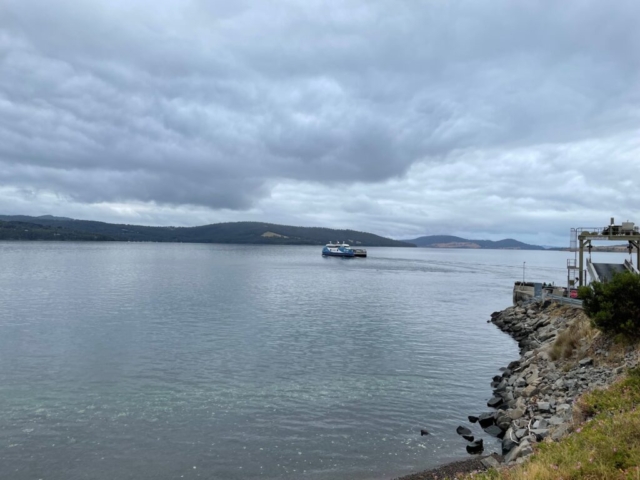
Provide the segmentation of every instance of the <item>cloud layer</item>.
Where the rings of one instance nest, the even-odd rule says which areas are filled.
[[[611,215],[633,216],[638,201],[640,112],[640,3],[634,1],[441,2],[351,1],[338,4],[316,1],[231,2],[213,1],[125,1],[5,0],[0,5],[0,205],[6,213],[45,213],[68,214],[75,212],[94,218],[190,224],[227,219],[248,219],[362,228],[396,236],[457,230],[495,234],[509,232],[531,236],[588,221],[606,222]]]

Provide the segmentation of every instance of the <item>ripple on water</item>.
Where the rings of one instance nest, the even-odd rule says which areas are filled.
[[[491,312],[510,302],[510,284],[526,258],[528,273],[550,279],[555,264],[564,264],[554,252],[431,251],[424,249],[370,249],[370,258],[351,261],[322,258],[315,247],[259,247],[165,244],[47,244],[5,243],[0,246],[4,266],[0,271],[0,404],[0,478],[95,479],[224,478],[266,478],[355,479],[388,478],[464,455],[464,446],[454,429],[470,413],[480,413],[490,395],[489,379],[518,352],[512,340],[485,322]],[[426,426],[432,434],[421,438],[418,431]]]

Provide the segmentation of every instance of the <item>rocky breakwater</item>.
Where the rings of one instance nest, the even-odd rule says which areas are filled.
[[[635,366],[638,362],[635,351],[623,352],[615,357],[609,355],[608,347],[589,326],[589,321],[581,309],[565,306],[549,301],[542,301],[522,306],[517,306],[491,314],[491,322],[518,341],[521,355],[520,360],[511,362],[500,375],[494,376],[492,384],[494,395],[486,404],[494,410],[468,418],[473,423],[478,423],[485,432],[502,440],[502,453],[506,464],[521,463],[527,455],[533,454],[533,443],[544,441],[557,441],[572,430],[574,400],[587,390],[608,385],[627,367]]]

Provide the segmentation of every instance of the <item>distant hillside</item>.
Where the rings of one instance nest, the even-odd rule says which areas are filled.
[[[430,236],[425,236],[409,240],[403,241],[414,244],[419,247],[430,248],[455,248],[478,249],[502,249],[525,250],[545,250],[540,246],[527,244],[513,239],[505,239],[497,241],[485,240],[472,240],[454,236],[444,235],[434,235]]]
[[[0,240],[31,240],[76,241],[114,241],[115,238],[104,235],[70,230],[61,226],[55,226],[41,225],[27,222],[9,221],[0,221]]]
[[[356,246],[388,246],[413,247],[414,245],[369,233],[350,230],[339,230],[324,228],[288,226],[255,222],[222,223],[193,227],[153,227],[68,219],[61,217],[42,216],[42,217],[0,215],[0,220],[13,223],[22,222],[34,225],[31,230],[38,228],[43,229],[51,228],[62,229],[66,232],[98,237],[96,240],[203,243],[262,244],[307,245],[323,245],[330,241],[345,241]],[[17,238],[27,240],[33,238]],[[46,238],[52,240],[59,238]]]
[[[42,219],[57,220],[73,220],[72,218],[66,217],[60,217],[49,215],[41,215],[43,216],[33,217],[32,218]]]

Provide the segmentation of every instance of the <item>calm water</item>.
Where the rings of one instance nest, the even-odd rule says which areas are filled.
[[[487,322],[490,312],[510,306],[512,281],[522,277],[522,262],[527,261],[527,279],[564,282],[567,253],[369,248],[369,259],[321,258],[319,247],[272,247],[170,244],[0,243],[0,479],[170,479],[191,478],[386,479],[465,456],[464,443],[454,432],[469,414],[482,412],[491,393],[489,383],[500,367],[518,356],[515,343]],[[420,437],[423,426],[433,434]]]

